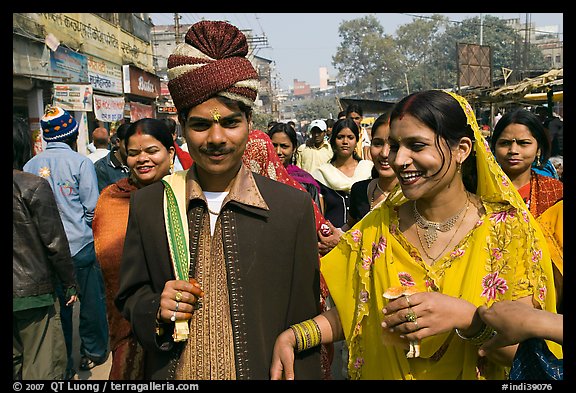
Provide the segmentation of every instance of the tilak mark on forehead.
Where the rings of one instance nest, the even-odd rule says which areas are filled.
[[[210,110],[210,112],[215,122],[219,122],[220,118],[221,118],[221,114],[219,112],[218,108],[213,108],[215,109]]]

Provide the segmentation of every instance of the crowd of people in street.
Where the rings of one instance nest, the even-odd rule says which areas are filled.
[[[334,119],[314,119],[304,137],[296,123],[273,121],[265,131],[252,128],[259,76],[249,60],[246,35],[228,22],[203,20],[193,25],[168,59],[168,86],[179,120],[146,118],[120,125],[112,136],[104,126],[93,130],[94,151],[87,156],[78,152],[78,123],[64,108],[48,106],[41,121],[45,150],[33,156],[28,127],[21,119],[13,118],[13,380],[71,380],[76,373],[71,339],[78,328],[82,370],[89,370],[111,359],[110,380],[332,380],[403,380],[407,379],[496,380],[563,379],[563,154],[561,125],[524,108],[512,109],[499,116],[489,139],[484,136],[469,101],[450,90],[415,91],[399,100],[389,111],[377,115],[370,129],[362,125],[363,108],[352,103]],[[72,305],[79,302],[79,324],[74,326]],[[178,144],[178,122],[186,143]]]

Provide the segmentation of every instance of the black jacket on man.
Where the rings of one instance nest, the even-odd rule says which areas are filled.
[[[291,325],[313,317],[320,312],[319,269],[317,239],[312,201],[308,193],[249,171],[270,210],[262,209],[232,201],[222,207],[222,233],[227,248],[226,255],[234,258],[233,271],[228,270],[228,284],[232,311],[237,379],[268,380],[274,344],[277,336]],[[146,378],[155,379],[172,378],[182,344],[159,339],[155,334],[155,322],[161,293],[166,281],[174,279],[170,258],[162,205],[164,186],[161,181],[134,192],[131,197],[129,218],[121,269],[120,288],[115,301],[117,306],[129,321],[136,336],[147,352]],[[320,346],[296,355],[295,374],[297,379],[321,379]],[[187,207],[190,233],[195,231],[193,224],[197,215],[207,215],[205,201],[193,198]]]

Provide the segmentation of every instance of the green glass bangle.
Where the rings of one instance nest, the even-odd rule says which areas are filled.
[[[492,338],[497,332],[491,327],[485,324],[475,336],[469,337],[462,335],[459,329],[455,329],[458,336],[463,340],[468,341],[477,346],[481,346],[485,342]]]

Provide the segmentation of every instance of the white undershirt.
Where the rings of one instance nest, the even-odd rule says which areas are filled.
[[[204,191],[205,196],[209,210],[219,213],[222,207],[222,203],[229,192],[210,192]],[[214,234],[215,227],[218,216],[213,214],[209,212],[210,220],[211,234]]]

